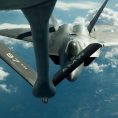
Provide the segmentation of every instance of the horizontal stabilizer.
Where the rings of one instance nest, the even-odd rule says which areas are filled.
[[[27,64],[14,53],[4,44],[0,42],[0,58],[3,60],[11,67],[20,75],[32,86],[33,86],[36,80],[37,76],[35,71],[30,68]]]

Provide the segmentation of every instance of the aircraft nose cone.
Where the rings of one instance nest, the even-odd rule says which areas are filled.
[[[78,54],[79,50],[78,43],[74,41],[71,41],[68,45],[67,49],[67,53],[69,57],[72,57]]]

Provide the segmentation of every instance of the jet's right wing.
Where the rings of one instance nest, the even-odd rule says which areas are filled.
[[[0,34],[1,36],[5,36],[11,38],[17,39],[25,41],[32,42],[32,35],[31,30],[29,26],[30,25],[21,25],[7,24],[6,23],[1,25],[0,26]],[[54,32],[58,30],[59,26],[59,25],[55,17],[53,16],[51,16],[49,23],[49,32]]]
[[[4,44],[0,42],[0,58],[3,60],[11,67],[20,75],[25,79],[23,80],[26,80],[32,87],[34,85],[37,78],[37,75],[35,71],[31,69],[32,68],[28,65],[21,59],[13,52]]]
[[[29,26],[27,25],[18,25],[6,24],[2,24],[4,25],[0,25],[0,35],[5,36],[11,38],[22,40],[30,42],[32,41],[31,31]]]

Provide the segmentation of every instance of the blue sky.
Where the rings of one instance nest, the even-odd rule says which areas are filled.
[[[118,64],[118,47],[114,47],[110,48],[106,48],[102,49],[101,57],[96,59],[88,68],[84,69],[76,82],[71,84],[65,80],[57,89],[57,93],[55,97],[49,101],[49,104],[47,105],[42,104],[40,100],[33,97],[32,92],[32,88],[17,74],[4,62],[1,59],[0,64],[0,112],[0,116],[6,118],[10,117],[15,118],[39,118],[37,117],[44,118],[79,118],[77,117],[84,118],[106,118],[104,117],[113,118],[117,118],[118,116],[118,75],[118,68],[117,70]],[[59,0],[59,1],[54,11],[54,15],[60,20],[64,23],[68,23],[79,22],[80,18],[88,21],[89,19],[87,15],[93,16],[88,12],[92,9],[96,9],[102,4],[104,0]],[[30,43],[27,44],[22,42],[15,41],[15,40],[3,37],[0,37],[0,41],[4,41],[7,45],[27,62],[31,67],[35,68],[35,61],[33,49]],[[14,11],[0,11],[0,22],[1,26],[5,23],[18,25],[23,24],[27,24],[27,21],[21,12],[16,10]],[[100,22],[104,23],[103,19],[112,25],[118,25],[118,0],[110,0],[107,6],[108,9],[106,9],[101,17]],[[53,76],[54,72],[56,72],[58,68],[51,60],[50,63],[50,76]],[[78,9],[77,4],[79,7]]]
[[[68,10],[65,10],[61,8],[60,9],[56,9],[55,11],[55,15],[59,17],[57,18],[63,19],[65,20],[64,18],[66,18],[66,19],[66,23],[68,20],[68,22],[72,22],[74,18],[76,18],[78,16],[85,16],[87,14],[88,10],[96,8],[99,8],[100,6],[103,2],[103,0],[95,0],[97,1],[93,0],[82,0],[84,1],[78,0],[61,0],[58,2],[63,4],[59,4],[60,6],[62,5],[66,5],[64,6],[66,9],[67,5],[69,7]],[[113,9],[117,11],[118,9],[118,7],[115,7],[118,2],[116,1],[118,0],[110,0],[107,6],[109,8]],[[59,8],[58,5],[58,4],[57,3],[57,8]],[[77,9],[77,5],[78,3],[78,7]],[[73,2],[73,6],[72,4]],[[66,17],[64,17],[65,15]]]

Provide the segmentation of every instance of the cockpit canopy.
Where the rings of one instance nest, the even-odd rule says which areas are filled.
[[[85,25],[79,24],[75,24],[77,25],[73,25],[73,32],[76,34],[89,35],[89,33]]]

